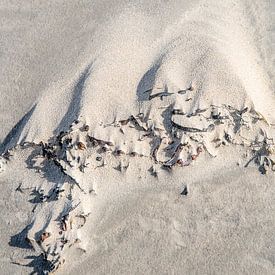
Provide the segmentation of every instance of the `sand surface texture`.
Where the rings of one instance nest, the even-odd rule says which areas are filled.
[[[275,93],[274,88],[275,2],[266,0],[236,0],[112,1],[23,1],[9,0],[0,2],[0,59],[1,63],[0,84],[1,97],[0,104],[0,185],[1,227],[0,274],[257,274],[275,274]]]

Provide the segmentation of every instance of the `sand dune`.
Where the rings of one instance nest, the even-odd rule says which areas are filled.
[[[76,72],[72,80],[51,85],[47,90],[43,91],[31,111],[31,115],[21,123],[26,125],[19,130],[18,139],[14,139],[10,147],[23,141],[34,142],[45,141],[62,130],[67,130],[74,120],[81,117],[91,126],[91,130],[97,135],[96,126],[100,123],[104,124],[123,119],[137,113],[141,110],[146,113],[150,108],[142,94],[150,89],[162,89],[174,93],[193,85],[196,90],[193,101],[187,112],[192,113],[197,109],[203,109],[213,105],[227,104],[239,109],[246,107],[252,108],[263,115],[269,123],[274,123],[274,115],[272,111],[274,104],[274,93],[272,89],[271,80],[260,61],[261,50],[257,44],[262,33],[255,33],[257,29],[251,25],[251,21],[259,20],[253,8],[248,9],[245,4],[241,2],[237,3],[229,1],[218,5],[210,1],[205,5],[194,5],[178,14],[179,19],[169,23],[165,26],[158,27],[156,22],[150,22],[146,15],[137,12],[135,7],[127,7],[108,21],[95,32],[94,40],[100,40],[92,48],[89,58],[90,62],[86,64]],[[178,105],[185,104],[176,99],[174,104]],[[151,34],[150,29],[156,33]]]
[[[8,270],[46,274],[50,272],[111,274],[181,274],[185,272],[192,274],[254,274],[274,272],[273,241],[269,239],[273,229],[275,150],[275,108],[273,52],[273,23],[270,19],[275,9],[268,1],[189,1],[118,1],[102,1],[74,3],[37,4],[36,8],[25,6],[27,14],[34,11],[34,18],[42,13],[40,25],[43,32],[36,37],[38,27],[25,25],[29,32],[24,41],[32,44],[27,53],[43,63],[21,74],[29,75],[36,84],[23,83],[18,89],[30,97],[20,103],[25,112],[3,140],[0,148],[2,156],[0,160],[1,182],[14,182],[13,191],[8,189],[3,193],[23,196],[33,207],[26,209],[27,217],[22,222],[22,229],[11,237],[10,246],[27,247],[26,239],[35,252],[31,261],[27,256],[29,251],[17,252],[18,256],[2,254],[15,265],[2,264]],[[16,100],[19,91],[15,90],[10,96],[10,101]],[[11,74],[16,72],[14,63],[8,60]],[[54,19],[58,11],[63,11],[63,18]],[[18,56],[24,56],[24,50],[17,49]],[[25,62],[23,58],[18,60],[19,66]],[[57,38],[61,32],[64,42]],[[14,217],[7,217],[12,224]],[[3,115],[10,113],[4,108]],[[40,4],[43,11],[37,12]],[[56,24],[60,23],[61,31]]]

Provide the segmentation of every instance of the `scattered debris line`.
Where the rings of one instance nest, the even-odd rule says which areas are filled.
[[[113,131],[117,131],[125,137],[128,130],[136,134],[137,139],[132,141],[137,144],[142,142],[149,146],[150,154],[145,154],[137,149],[123,144],[116,144],[110,140],[104,140],[98,137],[91,131],[91,127],[81,120],[76,120],[67,131],[60,132],[57,136],[51,138],[47,143],[43,142],[36,144],[29,143],[24,145],[39,151],[38,155],[45,162],[51,162],[72,182],[59,185],[48,193],[41,189],[35,189],[32,193],[32,200],[36,205],[33,211],[36,213],[37,205],[42,205],[42,210],[47,208],[47,203],[58,200],[64,202],[64,208],[59,214],[59,218],[50,221],[49,231],[46,227],[39,235],[33,224],[29,229],[27,239],[34,249],[41,252],[51,271],[57,270],[64,261],[64,251],[72,246],[78,245],[84,252],[78,232],[86,223],[89,215],[82,207],[80,197],[89,195],[91,191],[79,179],[79,175],[85,173],[85,169],[95,169],[107,166],[106,157],[109,153],[119,160],[119,164],[115,169],[122,173],[126,173],[132,157],[148,157],[152,159],[152,165],[148,170],[153,177],[158,178],[159,168],[163,168],[169,171],[175,167],[183,167],[188,166],[200,156],[205,151],[211,156],[216,156],[217,148],[231,144],[244,146],[252,156],[245,166],[246,167],[253,163],[258,166],[260,173],[265,174],[270,170],[275,172],[275,149],[274,138],[261,129],[266,125],[266,120],[255,111],[246,107],[240,110],[227,105],[216,106],[212,105],[203,110],[197,109],[190,113],[185,110],[177,108],[172,105],[168,105],[164,108],[154,108],[160,117],[164,117],[163,122],[158,124],[150,115],[139,114],[130,116],[122,120],[116,121],[102,127],[113,127]],[[0,159],[0,172],[4,172],[6,164],[13,155],[8,150]],[[163,100],[163,97],[174,95],[165,91],[150,95],[148,100],[155,99]],[[188,89],[177,91],[178,96],[183,97],[194,90],[191,84]],[[70,205],[73,197],[80,200],[74,207]],[[20,182],[16,190],[21,193],[25,190]],[[186,196],[189,190],[185,185],[181,195]],[[246,138],[242,137],[245,131]]]

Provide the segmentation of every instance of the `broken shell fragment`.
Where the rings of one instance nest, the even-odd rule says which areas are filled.
[[[191,155],[191,158],[192,160],[196,160],[197,156],[198,155]]]
[[[127,125],[129,121],[129,119],[125,120],[123,120],[119,121],[121,125]]]
[[[78,145],[78,149],[82,150],[86,149],[86,145],[85,147],[84,143],[80,142],[78,142],[77,147]]]
[[[40,241],[43,242],[48,238],[49,238],[51,234],[48,232],[43,232],[40,237]]]

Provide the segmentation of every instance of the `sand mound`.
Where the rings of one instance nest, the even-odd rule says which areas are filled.
[[[93,210],[91,199],[95,192],[91,180],[95,169],[106,167],[127,174],[127,169],[136,158],[144,158],[146,163],[143,168],[157,179],[161,170],[169,171],[191,165],[201,154],[217,157],[220,149],[228,145],[241,147],[246,153],[242,165],[246,167],[254,163],[262,174],[275,170],[275,116],[274,112],[275,98],[271,79],[266,71],[266,64],[262,60],[261,46],[258,41],[262,24],[256,24],[258,32],[252,28],[251,21],[261,22],[261,13],[254,7],[248,8],[245,1],[226,1],[218,4],[214,1],[195,2],[179,9],[173,4],[167,12],[165,24],[151,18],[131,5],[126,6],[115,16],[102,23],[95,32],[90,55],[70,79],[53,84],[43,92],[27,114],[23,117],[6,138],[1,148],[0,171],[4,171],[11,156],[15,154],[14,158],[26,161],[29,167],[42,173],[47,180],[35,187],[26,182],[20,188],[34,188],[33,195],[37,201],[32,221],[27,230],[27,239],[38,253],[42,253],[48,264],[43,271],[56,270],[70,255],[70,248],[76,246],[84,251],[88,242],[85,238],[85,223]],[[47,184],[55,168],[58,175]],[[170,18],[171,14],[176,15],[175,21]],[[108,174],[103,180],[110,181]]]
[[[148,101],[148,90],[154,93],[163,92],[176,93],[181,90],[188,89],[191,85],[195,90],[188,103],[179,98],[174,98],[170,102],[190,114],[195,113],[197,109],[204,109],[214,105],[226,104],[240,110],[249,107],[261,114],[270,124],[275,122],[274,114],[272,110],[275,102],[270,79],[260,61],[261,53],[255,33],[250,24],[256,15],[241,2],[237,4],[229,2],[217,5],[209,1],[209,5],[195,6],[183,11],[175,22],[171,22],[159,29],[153,24],[149,29],[155,30],[152,35],[142,27],[151,23],[144,15],[137,13],[133,7],[126,8],[114,18],[110,18],[108,22],[95,33],[95,44],[89,62],[66,83],[59,83],[51,85],[41,96],[27,115],[20,123],[16,134],[4,142],[7,148],[11,148],[18,143],[46,141],[50,137],[68,129],[75,119],[81,118],[88,124],[96,137],[102,135],[102,131],[97,125],[111,123],[115,120],[121,120],[140,112],[147,113],[155,110]],[[221,10],[228,11],[225,15]],[[155,34],[156,40],[152,41]],[[162,118],[156,118],[159,122]],[[135,18],[131,16],[134,12]]]

